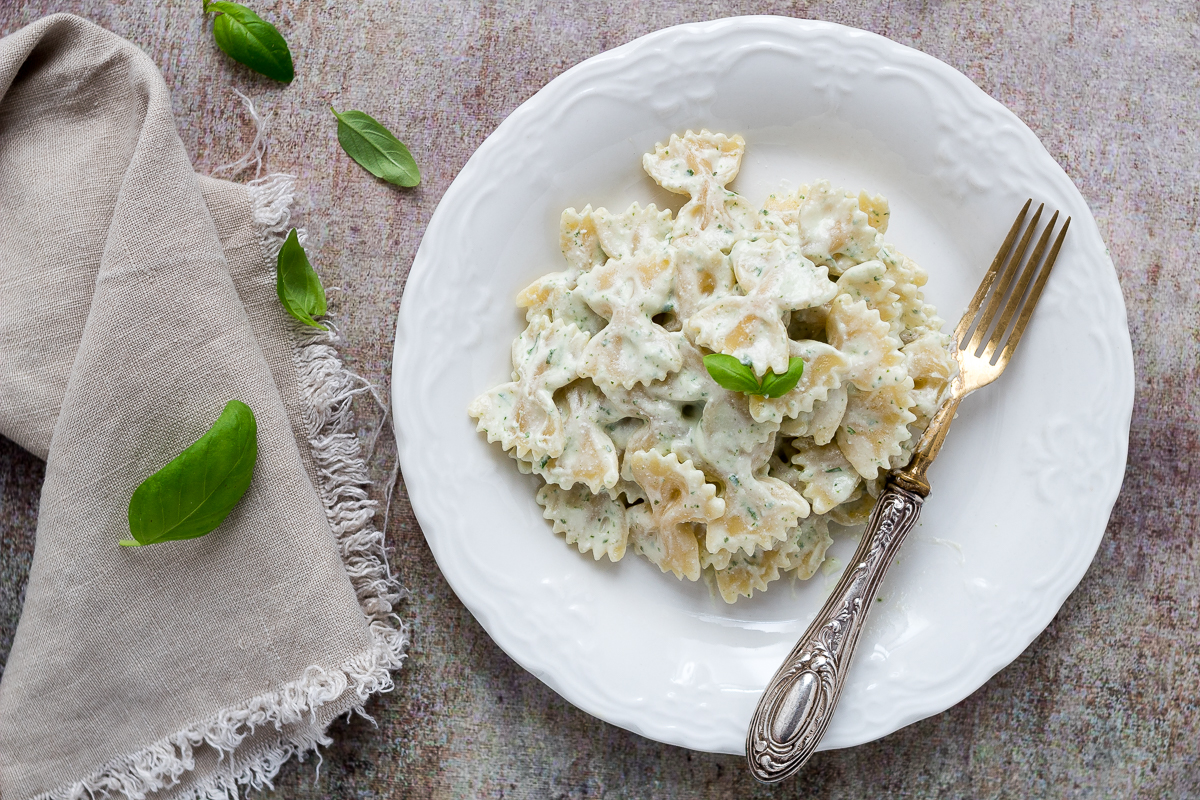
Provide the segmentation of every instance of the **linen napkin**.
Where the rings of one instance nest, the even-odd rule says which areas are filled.
[[[326,742],[327,723],[393,686],[391,672],[402,662],[407,633],[392,611],[400,595],[386,568],[349,403],[356,387],[324,333],[292,322],[275,296],[274,257],[288,229],[291,178],[278,175],[244,186],[195,175],[177,134],[166,87],[152,60],[131,44],[78,17],[54,14],[0,40],[0,355],[0,433],[47,461],[35,550],[23,612],[0,686],[0,796],[5,800],[104,796],[223,798],[269,781],[287,758]],[[199,539],[126,549],[128,500],[138,484],[203,434],[232,398],[248,403],[257,417],[259,450],[253,482],[238,506],[216,531]]]

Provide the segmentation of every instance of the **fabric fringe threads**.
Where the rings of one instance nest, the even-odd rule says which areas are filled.
[[[174,734],[132,755],[112,761],[100,772],[67,788],[40,796],[39,800],[88,800],[107,795],[137,800],[179,784],[187,772],[194,770],[196,749],[208,745],[221,757],[219,770],[176,796],[198,800],[237,800],[240,788],[273,788],[272,781],[283,764],[293,756],[302,757],[333,740],[314,724],[284,733],[282,726],[303,721],[305,716],[350,692],[354,697],[347,713],[360,712],[369,696],[393,689],[392,672],[403,664],[409,631],[392,610],[405,594],[387,568],[384,534],[372,524],[378,504],[367,495],[371,483],[362,450],[354,429],[353,398],[372,389],[346,369],[336,354],[336,332],[311,329],[289,318],[296,344],[294,355],[309,444],[320,476],[318,488],[347,572],[369,625],[373,646],[332,670],[309,666],[302,678]],[[273,264],[289,230],[295,176],[272,174],[247,184],[255,222],[261,229],[265,256]],[[252,753],[239,753],[238,746],[254,731],[268,725],[280,730],[279,738]],[[297,230],[302,244],[306,233]]]

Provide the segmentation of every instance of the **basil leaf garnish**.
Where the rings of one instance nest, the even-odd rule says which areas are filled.
[[[133,540],[120,540],[122,546],[141,546],[202,536],[217,528],[237,504],[250,485],[257,455],[257,427],[253,411],[241,401],[231,400],[209,430],[168,464],[145,480],[133,493],[128,506],[128,521]]]
[[[279,252],[277,259],[277,295],[288,314],[302,323],[323,330],[328,330],[313,318],[327,313],[326,297],[321,281],[311,266],[304,250],[299,242],[296,230],[292,228]]]
[[[736,358],[730,355],[717,353],[704,356],[703,361],[706,369],[712,378],[720,385],[728,390],[741,392],[749,394],[761,394],[761,386],[751,367],[742,363]]]
[[[420,173],[415,161],[406,147],[384,126],[363,111],[351,110],[341,113],[331,109],[338,122],[338,139],[344,151],[355,161],[373,175],[390,183],[404,187],[413,187],[420,183]]]
[[[789,367],[786,373],[778,375],[769,370],[764,375],[761,381],[755,376],[752,368],[730,355],[717,353],[704,356],[703,360],[707,371],[717,383],[728,390],[773,398],[783,396],[795,387],[803,373],[804,363],[802,359],[795,357],[789,358]]]
[[[294,65],[286,42],[277,29],[246,6],[223,0],[204,0],[203,12],[219,12],[213,23],[214,37],[219,48],[233,59],[270,78],[289,84],[294,78]]]
[[[768,370],[761,382],[762,389],[760,393],[769,398],[781,397],[791,391],[797,384],[803,373],[804,365],[803,360],[797,357],[791,357],[789,361],[788,370],[779,376]]]

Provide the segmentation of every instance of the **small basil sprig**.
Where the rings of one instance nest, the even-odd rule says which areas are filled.
[[[324,330],[328,329],[315,321],[315,317],[325,315],[327,311],[326,298],[322,283],[310,264],[303,248],[300,244],[296,230],[292,228],[277,256],[277,295],[287,313],[303,324]]]
[[[788,393],[795,387],[803,373],[804,363],[802,359],[793,356],[789,360],[788,369],[785,373],[777,375],[768,370],[760,381],[756,376],[752,368],[730,355],[717,353],[704,356],[703,360],[707,371],[718,384],[727,389],[748,394],[776,398]]]
[[[231,400],[209,430],[168,464],[141,483],[131,497],[128,509],[128,523],[133,539],[118,542],[124,546],[138,546],[200,537],[216,529],[235,507],[250,485],[257,455],[257,427],[253,411],[241,401]]]
[[[384,126],[363,111],[351,110],[340,113],[330,107],[338,122],[338,139],[344,151],[356,162],[372,174],[390,183],[404,187],[413,187],[420,183],[420,173],[415,161],[406,147]]]
[[[294,78],[294,65],[286,41],[275,27],[261,18],[253,11],[245,6],[224,0],[204,0],[203,13],[218,12],[213,24],[214,37],[219,48],[233,59],[270,78],[289,84]]]

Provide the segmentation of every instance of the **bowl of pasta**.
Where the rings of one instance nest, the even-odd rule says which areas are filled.
[[[968,400],[930,477],[934,488],[922,521],[879,593],[823,748],[860,744],[950,707],[1011,661],[1040,633],[1085,572],[1097,548],[1122,478],[1132,399],[1132,357],[1120,289],[1095,223],[1075,187],[1023,123],[950,66],[878,36],[828,23],[748,16],[665,29],[584,62],[559,76],[505,120],[464,167],[434,213],[409,276],[398,321],[392,387],[401,464],[413,508],[440,568],[460,599],[508,654],[582,710],[656,740],[707,751],[740,753],[757,697],[837,580],[888,469],[904,464],[955,372],[943,317],[956,321],[1020,204],[1031,195],[1073,216],[1072,234],[1010,372],[985,395]],[[710,369],[711,356],[726,357],[748,389]]]

